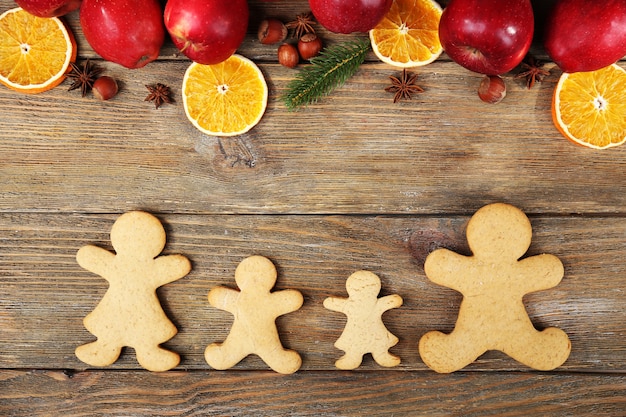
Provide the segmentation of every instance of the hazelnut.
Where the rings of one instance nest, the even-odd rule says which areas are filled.
[[[111,77],[107,76],[100,76],[94,83],[92,89],[94,96],[103,101],[108,100],[112,98],[117,94],[118,90],[118,85],[115,79]]]
[[[486,75],[482,80],[479,86],[478,90],[478,94],[481,100],[487,103],[494,104],[499,103],[506,95],[506,86],[504,81],[501,76],[495,75],[490,76]]]
[[[278,49],[278,60],[281,65],[291,68],[293,68],[298,64],[299,60],[299,56],[298,51],[294,45],[287,43],[283,43]]]
[[[303,59],[308,60],[318,55],[322,48],[322,43],[321,39],[312,33],[307,33],[301,37],[298,43],[298,50],[300,55]]]
[[[259,41],[263,44],[273,44],[284,41],[288,34],[288,29],[279,19],[270,18],[262,21],[259,26],[258,31],[258,37]]]

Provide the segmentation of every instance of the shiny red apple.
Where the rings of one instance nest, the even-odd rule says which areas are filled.
[[[379,23],[389,10],[394,0],[309,0],[309,6],[318,23],[331,32],[346,34],[357,32],[367,32],[373,28]]]
[[[106,60],[117,63],[128,68],[139,68],[156,59],[165,38],[162,9],[159,0],[83,0],[80,10],[80,23],[86,39],[96,53]]]
[[[513,69],[522,61],[529,49],[533,38],[534,28],[534,16],[530,0],[451,0],[443,12],[439,26],[439,35],[441,43],[447,55],[461,66],[478,73],[489,75],[500,75]]]
[[[33,15],[44,18],[62,16],[79,8],[82,0],[15,0],[18,6]]]
[[[216,64],[225,60],[233,54],[244,40],[248,26],[249,12],[247,0],[168,0],[165,7],[164,16],[165,25],[174,43],[189,59],[202,64]]]
[[[547,52],[552,60],[565,72],[593,71],[611,65],[626,55],[626,0],[561,0],[556,3],[548,16],[544,37],[544,44]]]

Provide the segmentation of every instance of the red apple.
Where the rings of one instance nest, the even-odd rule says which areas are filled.
[[[309,6],[318,23],[330,31],[337,33],[347,34],[355,32],[367,32],[373,28],[379,23],[389,10],[394,0],[309,0]]]
[[[162,11],[159,0],[83,0],[80,10],[80,23],[86,39],[96,53],[106,60],[117,63],[128,68],[139,68],[156,59],[164,42],[165,36]]]
[[[33,15],[46,18],[51,17],[62,16],[79,8],[82,0],[15,0],[18,6]]]
[[[533,38],[534,24],[534,16],[530,0],[451,0],[443,12],[439,26],[439,35],[441,43],[447,55],[461,66],[478,73],[489,75],[500,75],[513,69],[522,61],[529,49]]]
[[[244,40],[248,26],[249,12],[247,0],[168,0],[165,7],[164,16],[165,25],[174,43],[189,59],[202,64],[216,64],[225,60],[233,54]]]
[[[545,48],[551,59],[565,72],[593,71],[611,65],[626,55],[626,0],[562,0],[557,2],[548,17],[544,37]]]

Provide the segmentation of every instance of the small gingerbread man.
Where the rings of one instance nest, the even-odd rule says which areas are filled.
[[[464,295],[454,330],[449,334],[433,331],[426,333],[419,342],[419,352],[425,363],[434,370],[441,373],[454,372],[471,363],[488,350],[499,350],[529,367],[540,370],[551,370],[563,364],[568,357],[571,349],[569,338],[562,330],[550,327],[540,331],[535,329],[524,307],[523,298],[525,294],[555,287],[562,279],[564,271],[561,261],[553,255],[543,254],[519,260],[527,251],[531,243],[532,231],[530,222],[523,212],[508,204],[497,203],[480,208],[468,222],[466,236],[473,256],[463,256],[446,249],[435,250],[426,259],[424,268],[429,279],[437,284],[457,290]]]
[[[145,368],[152,371],[165,371],[178,365],[180,359],[177,353],[163,349],[159,345],[169,340],[177,333],[177,329],[169,320],[161,307],[156,292],[158,287],[177,280],[188,274],[191,269],[190,261],[182,255],[158,256],[164,248],[166,239],[165,230],[157,218],[145,212],[133,211],[124,214],[117,219],[111,230],[111,242],[116,253],[91,245],[84,246],[77,253],[76,258],[79,265],[89,271],[101,276],[108,281],[109,287],[99,304],[83,321],[86,328],[97,337],[96,341],[78,347],[75,353],[80,360],[93,366],[107,366],[116,361],[121,353],[121,349],[126,346],[134,348],[138,362]]]
[[[272,369],[278,373],[287,374],[296,372],[301,366],[301,357],[296,351],[286,349],[282,346],[275,322],[277,317],[298,310],[303,304],[302,294],[296,290],[284,290],[271,292],[277,278],[276,268],[270,260],[261,256],[252,256],[243,260],[235,270],[235,281],[241,291],[221,286],[215,287],[209,292],[208,299],[212,306],[231,313],[235,316],[231,331],[223,343],[212,343],[205,349],[205,358],[208,364],[216,369],[227,369],[235,365],[250,354],[256,354]]]
[[[345,351],[345,355],[335,362],[337,368],[347,370],[359,367],[365,354],[371,353],[374,359],[379,365],[387,367],[397,366],[400,362],[400,358],[387,351],[398,343],[398,338],[387,330],[382,320],[382,315],[385,311],[402,306],[403,300],[399,295],[395,294],[377,298],[381,288],[381,282],[378,276],[368,271],[357,271],[346,280],[346,287],[349,297],[345,298],[328,297],[324,301],[324,307],[330,310],[342,313],[347,316],[347,322],[343,332],[334,345],[339,349]]]

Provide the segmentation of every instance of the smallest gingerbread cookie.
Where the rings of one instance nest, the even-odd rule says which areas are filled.
[[[234,321],[230,332],[223,343],[213,343],[205,349],[205,359],[209,365],[216,369],[227,369],[235,365],[250,354],[256,354],[275,371],[284,374],[295,373],[301,367],[301,357],[296,351],[283,348],[275,322],[277,317],[298,310],[304,302],[300,292],[296,290],[284,290],[271,292],[277,278],[276,268],[270,260],[261,256],[252,256],[243,260],[235,270],[235,280],[241,291],[221,286],[215,287],[209,292],[208,299],[212,306],[229,312],[234,315]]]
[[[346,354],[335,362],[337,368],[347,370],[359,367],[365,354],[370,353],[374,359],[379,365],[387,367],[397,366],[400,362],[400,358],[387,351],[398,343],[398,338],[387,330],[382,320],[382,315],[385,311],[402,306],[403,299],[395,294],[377,298],[381,288],[381,282],[378,276],[368,271],[357,271],[346,280],[346,287],[349,297],[345,298],[329,297],[324,300],[324,307],[330,310],[342,313],[347,316],[347,322],[341,337],[335,342],[335,346]]]

